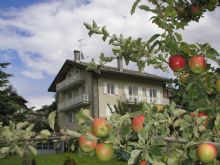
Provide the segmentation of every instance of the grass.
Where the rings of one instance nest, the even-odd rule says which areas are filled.
[[[122,162],[115,160],[113,160],[105,162],[99,161],[96,157],[86,156],[81,156],[74,154],[74,156],[76,159],[79,165],[124,165],[128,164],[126,162]],[[39,155],[36,157],[37,163],[37,165],[63,165],[64,160],[65,158],[64,154],[52,154],[50,155]],[[16,156],[12,156],[14,157],[4,158],[6,159],[0,159],[0,165],[22,165],[22,159]]]

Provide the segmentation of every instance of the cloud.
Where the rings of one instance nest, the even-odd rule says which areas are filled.
[[[42,72],[38,72],[30,70],[25,70],[21,72],[22,74],[23,75],[29,78],[38,79],[43,79],[44,78],[44,74],[43,76]]]
[[[150,15],[139,10],[135,14],[131,16],[130,11],[133,0],[101,0],[92,0],[90,1],[86,0],[82,1],[78,0],[68,1],[70,0],[58,1],[59,0],[54,1],[50,0],[43,3],[39,3],[22,8],[4,11],[0,11],[0,48],[3,50],[11,49],[17,52],[17,55],[22,62],[21,74],[15,75],[16,76],[25,76],[29,78],[43,81],[49,77],[51,82],[66,59],[73,59],[73,49],[79,49],[79,39],[84,39],[82,42],[82,50],[85,56],[88,56],[87,61],[93,58],[97,59],[100,53],[104,51],[107,55],[111,55],[111,48],[105,43],[103,43],[100,37],[94,36],[91,38],[88,37],[88,32],[83,25],[83,22],[87,22],[91,23],[93,19],[100,25],[106,25],[110,32],[118,34],[122,33],[124,36],[141,37],[147,39],[154,34],[160,32],[156,25],[154,25],[149,21]],[[185,31],[181,31],[186,41],[195,42],[210,42],[216,49],[220,50],[219,44],[220,40],[220,33],[218,29],[220,16],[220,10],[218,9],[214,12],[206,14],[199,24],[197,23],[192,23],[187,27]],[[150,73],[154,73],[166,76],[170,76],[170,74],[160,72],[151,67],[144,70]],[[37,105],[37,96],[32,97],[28,96],[28,98],[33,98]],[[47,94],[45,89],[50,85],[46,87],[40,89]],[[130,65],[129,68],[137,68],[133,65]],[[42,98],[43,94],[42,93],[38,95]],[[20,88],[20,86],[15,86],[16,88]],[[36,88],[33,86],[29,88]]]
[[[47,96],[39,96],[35,97],[29,98],[30,101],[27,103],[27,106],[31,107],[35,107],[35,109],[39,109],[40,108],[44,105],[49,105],[55,100],[51,97]]]

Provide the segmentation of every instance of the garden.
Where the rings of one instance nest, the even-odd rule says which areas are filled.
[[[14,162],[25,165],[42,164],[50,160],[56,164],[72,165],[81,164],[103,164],[154,165],[194,165],[198,164],[216,165],[220,165],[220,72],[219,68],[220,61],[218,51],[213,48],[209,43],[188,43],[184,41],[184,37],[179,32],[180,29],[184,29],[193,21],[199,22],[204,13],[213,11],[218,7],[220,2],[216,0],[177,0],[150,0],[146,1],[136,0],[133,5],[130,14],[134,14],[137,9],[141,10],[152,15],[150,20],[161,29],[161,33],[156,34],[148,39],[140,38],[125,37],[122,35],[110,34],[105,26],[98,26],[94,20],[91,24],[83,23],[88,30],[89,36],[95,35],[100,35],[103,41],[108,43],[112,48],[113,56],[108,56],[101,52],[98,65],[92,60],[88,65],[87,70],[93,71],[99,74],[103,65],[117,58],[124,59],[126,64],[132,62],[136,63],[141,72],[147,66],[152,66],[165,72],[171,70],[176,77],[169,80],[166,85],[169,92],[170,105],[158,105],[151,103],[143,103],[137,104],[135,110],[128,112],[125,104],[121,103],[115,106],[115,110],[110,117],[93,119],[89,114],[89,110],[83,108],[77,115],[77,120],[79,129],[76,131],[66,129],[62,130],[55,130],[54,125],[55,124],[56,112],[52,112],[47,119],[51,130],[42,130],[38,133],[32,131],[34,124],[26,122],[15,123],[11,122],[7,125],[0,124],[0,156],[4,159],[0,159],[0,163]],[[73,141],[69,146],[71,152],[67,156],[59,155],[38,156],[34,144],[38,141],[49,140],[53,140],[56,145],[61,141]],[[22,159],[22,161],[16,157],[9,157],[13,153],[17,153]],[[218,67],[214,67],[214,63]],[[8,156],[8,160],[4,158]]]

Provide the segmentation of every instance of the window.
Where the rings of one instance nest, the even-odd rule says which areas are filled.
[[[138,87],[136,86],[128,86],[128,92],[130,96],[137,96],[138,94]]]
[[[66,95],[67,99],[68,100],[72,99],[72,91],[68,92],[67,93]]]
[[[158,103],[158,101],[157,96],[158,98],[157,93],[158,90],[156,89],[149,89],[150,94],[149,92],[150,96],[150,102],[157,103]]]
[[[107,93],[110,94],[115,94],[115,84],[107,83]]]
[[[74,90],[73,91],[73,97],[79,97],[79,88],[78,88]]]
[[[66,114],[66,121],[67,125],[69,123],[74,123],[74,117],[75,117],[73,112]]]
[[[144,97],[147,97],[147,89],[146,88],[142,88],[142,92]]]
[[[80,70],[78,69],[71,69],[67,74],[67,78],[79,78],[80,74]]]
[[[156,98],[157,96],[157,89],[152,89],[148,90],[150,91],[150,98]]]
[[[104,83],[104,94],[107,94],[118,95],[118,85],[113,83]]]
[[[75,69],[74,71],[73,69],[73,75],[75,78],[79,79],[80,74],[80,70],[79,69]]]

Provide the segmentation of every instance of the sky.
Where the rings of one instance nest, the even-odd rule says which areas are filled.
[[[54,93],[49,93],[48,89],[54,78],[66,59],[73,59],[73,50],[79,49],[79,40],[83,39],[81,44],[82,50],[88,61],[95,57],[96,61],[101,52],[111,55],[111,49],[107,44],[102,42],[101,38],[97,36],[89,37],[88,32],[83,25],[83,22],[91,23],[93,19],[100,25],[106,25],[108,30],[112,33],[126,35],[124,36],[141,37],[147,39],[154,34],[161,31],[149,21],[150,17],[148,13],[137,10],[135,14],[131,16],[130,11],[133,0],[71,0],[0,0],[0,62],[10,62],[11,64],[6,71],[14,75],[10,80],[12,84],[17,90],[17,92],[29,102],[28,105],[30,107],[34,106],[39,108],[43,105],[50,104],[54,99]],[[187,27],[185,31],[180,31],[183,35],[184,40],[188,42],[195,42],[204,43],[208,42],[216,49],[220,52],[220,21],[220,9],[216,9],[215,12],[206,13],[199,23],[192,23]],[[145,69],[146,72],[164,76],[172,76],[172,73],[164,73],[150,67]],[[127,68],[136,69],[135,65],[131,64]],[[114,62],[109,65],[116,65]]]

